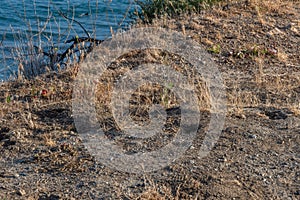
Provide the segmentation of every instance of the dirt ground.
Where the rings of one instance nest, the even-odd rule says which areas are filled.
[[[264,1],[247,0],[223,2],[201,13],[172,19],[165,18],[153,22],[153,26],[163,27],[179,31],[200,43],[211,55],[223,76],[227,98],[227,114],[222,133],[209,155],[200,159],[197,153],[201,145],[201,137],[197,138],[184,155],[169,166],[154,172],[145,173],[141,175],[126,173],[109,168],[96,160],[85,148],[75,126],[72,111],[72,89],[75,76],[72,70],[44,75],[32,80],[21,80],[1,83],[0,98],[1,109],[0,114],[0,199],[300,199],[300,19],[300,1],[290,1],[268,0]],[[198,129],[199,136],[204,133],[210,114],[207,110],[203,111],[200,123],[203,128]],[[109,113],[99,120],[107,127],[114,126]],[[152,53],[147,52],[147,59],[155,59]],[[99,101],[105,104],[106,99],[102,102],[104,94],[99,94]],[[179,113],[175,113],[172,119],[177,119]],[[135,112],[138,118],[145,115]],[[137,149],[129,148],[131,152]]]

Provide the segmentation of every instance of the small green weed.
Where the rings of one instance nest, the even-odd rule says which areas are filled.
[[[221,52],[221,48],[219,44],[215,45],[212,46],[212,47],[208,49],[208,51],[215,54],[219,54]]]

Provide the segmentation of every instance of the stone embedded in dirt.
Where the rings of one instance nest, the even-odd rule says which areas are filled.
[[[218,158],[217,161],[217,162],[221,162],[222,163],[227,162],[227,158],[225,157],[220,157],[222,158]]]
[[[249,134],[249,136],[248,137],[252,139],[256,139],[257,137],[257,136],[253,134]]]
[[[14,176],[14,178],[19,178],[21,176],[17,173],[15,173]]]

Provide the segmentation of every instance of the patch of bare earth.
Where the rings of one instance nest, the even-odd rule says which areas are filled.
[[[217,143],[207,157],[199,159],[197,153],[201,145],[203,135],[210,117],[205,84],[200,80],[195,81],[202,114],[200,122],[199,135],[183,157],[177,160],[170,166],[155,172],[138,175],[134,175],[110,169],[95,160],[84,147],[74,125],[71,104],[73,79],[72,73],[49,74],[30,81],[16,81],[1,84],[0,97],[1,110],[0,115],[0,199],[300,199],[300,14],[300,1],[261,1],[249,0],[247,1],[228,1],[196,15],[183,16],[175,19],[162,19],[155,21],[153,25],[179,31],[199,42],[211,55],[222,74],[226,88],[228,109],[225,125]],[[170,114],[166,125],[170,127],[166,140],[161,140],[162,135],[158,135],[150,140],[132,141],[121,134],[113,134],[119,130],[109,109],[109,99],[113,81],[127,70],[142,63],[153,62],[166,64],[183,73],[189,73],[189,64],[174,55],[158,51],[153,50],[142,52],[132,52],[113,64],[98,86],[97,99],[97,108],[98,118],[109,140],[113,140],[130,154],[143,150],[151,151],[168,143],[172,138],[180,124],[180,118],[177,107],[180,101],[159,85],[143,86],[132,95],[131,104],[133,119],[141,123],[147,122],[149,104],[161,103]],[[171,95],[166,102],[165,94]]]

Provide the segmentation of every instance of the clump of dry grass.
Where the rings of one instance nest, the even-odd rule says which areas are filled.
[[[158,20],[153,22],[158,26],[162,26],[177,30],[193,38],[203,44],[205,48],[215,56],[222,59],[229,57],[226,61],[241,68],[234,71],[229,70],[223,72],[227,87],[228,107],[235,112],[241,112],[246,107],[268,106],[281,107],[288,107],[296,113],[299,113],[299,95],[298,90],[299,80],[296,66],[299,61],[286,46],[277,46],[276,43],[283,44],[288,30],[292,34],[299,35],[300,26],[296,19],[299,15],[297,8],[299,1],[284,0],[272,1],[267,0],[263,1],[251,0],[246,1],[225,1],[220,3],[220,7],[216,6],[210,14],[180,17],[175,20]],[[235,16],[242,11],[244,16],[254,19],[248,21],[246,17],[241,21],[237,21],[238,26],[229,28],[231,20],[237,20]],[[254,24],[258,22],[263,27],[268,27],[269,32],[263,31]],[[278,25],[282,23],[281,19],[287,16],[294,16],[285,21],[287,26]],[[252,38],[257,36],[262,38],[259,43]],[[294,72],[287,75],[287,71],[292,68]],[[229,40],[225,37],[233,37],[234,39]],[[188,18],[189,22],[182,20]],[[228,12],[226,12],[226,6],[228,6]],[[215,27],[210,29],[211,24]],[[185,31],[181,30],[184,25]],[[207,20],[210,24],[203,22]],[[205,31],[206,27],[210,32]],[[248,68],[243,67],[241,66],[248,66]],[[227,44],[230,40],[231,44]],[[271,63],[275,63],[276,67]],[[235,76],[230,76],[235,73]],[[223,29],[218,28],[219,26]]]
[[[160,63],[169,66],[189,78],[190,84],[193,84],[196,90],[195,92],[198,98],[198,102],[200,110],[206,110],[210,109],[210,100],[209,91],[204,81],[194,72],[189,64],[181,58],[175,57],[177,56],[170,53],[154,49],[148,50],[132,52],[127,55],[124,55],[112,64],[102,75],[98,85],[96,94],[97,100],[98,113],[100,118],[107,118],[107,112],[111,98],[111,92],[117,79],[131,69],[142,63]],[[166,109],[168,109],[180,106],[180,103],[174,93],[164,85],[164,87],[159,83],[152,85],[141,85],[132,96],[131,105],[132,105],[131,109],[136,111],[141,111],[145,109],[144,106],[148,107],[153,104],[159,103]],[[124,89],[123,93],[127,93],[126,88]],[[133,107],[138,106],[137,109]],[[174,88],[175,92],[176,88]]]

